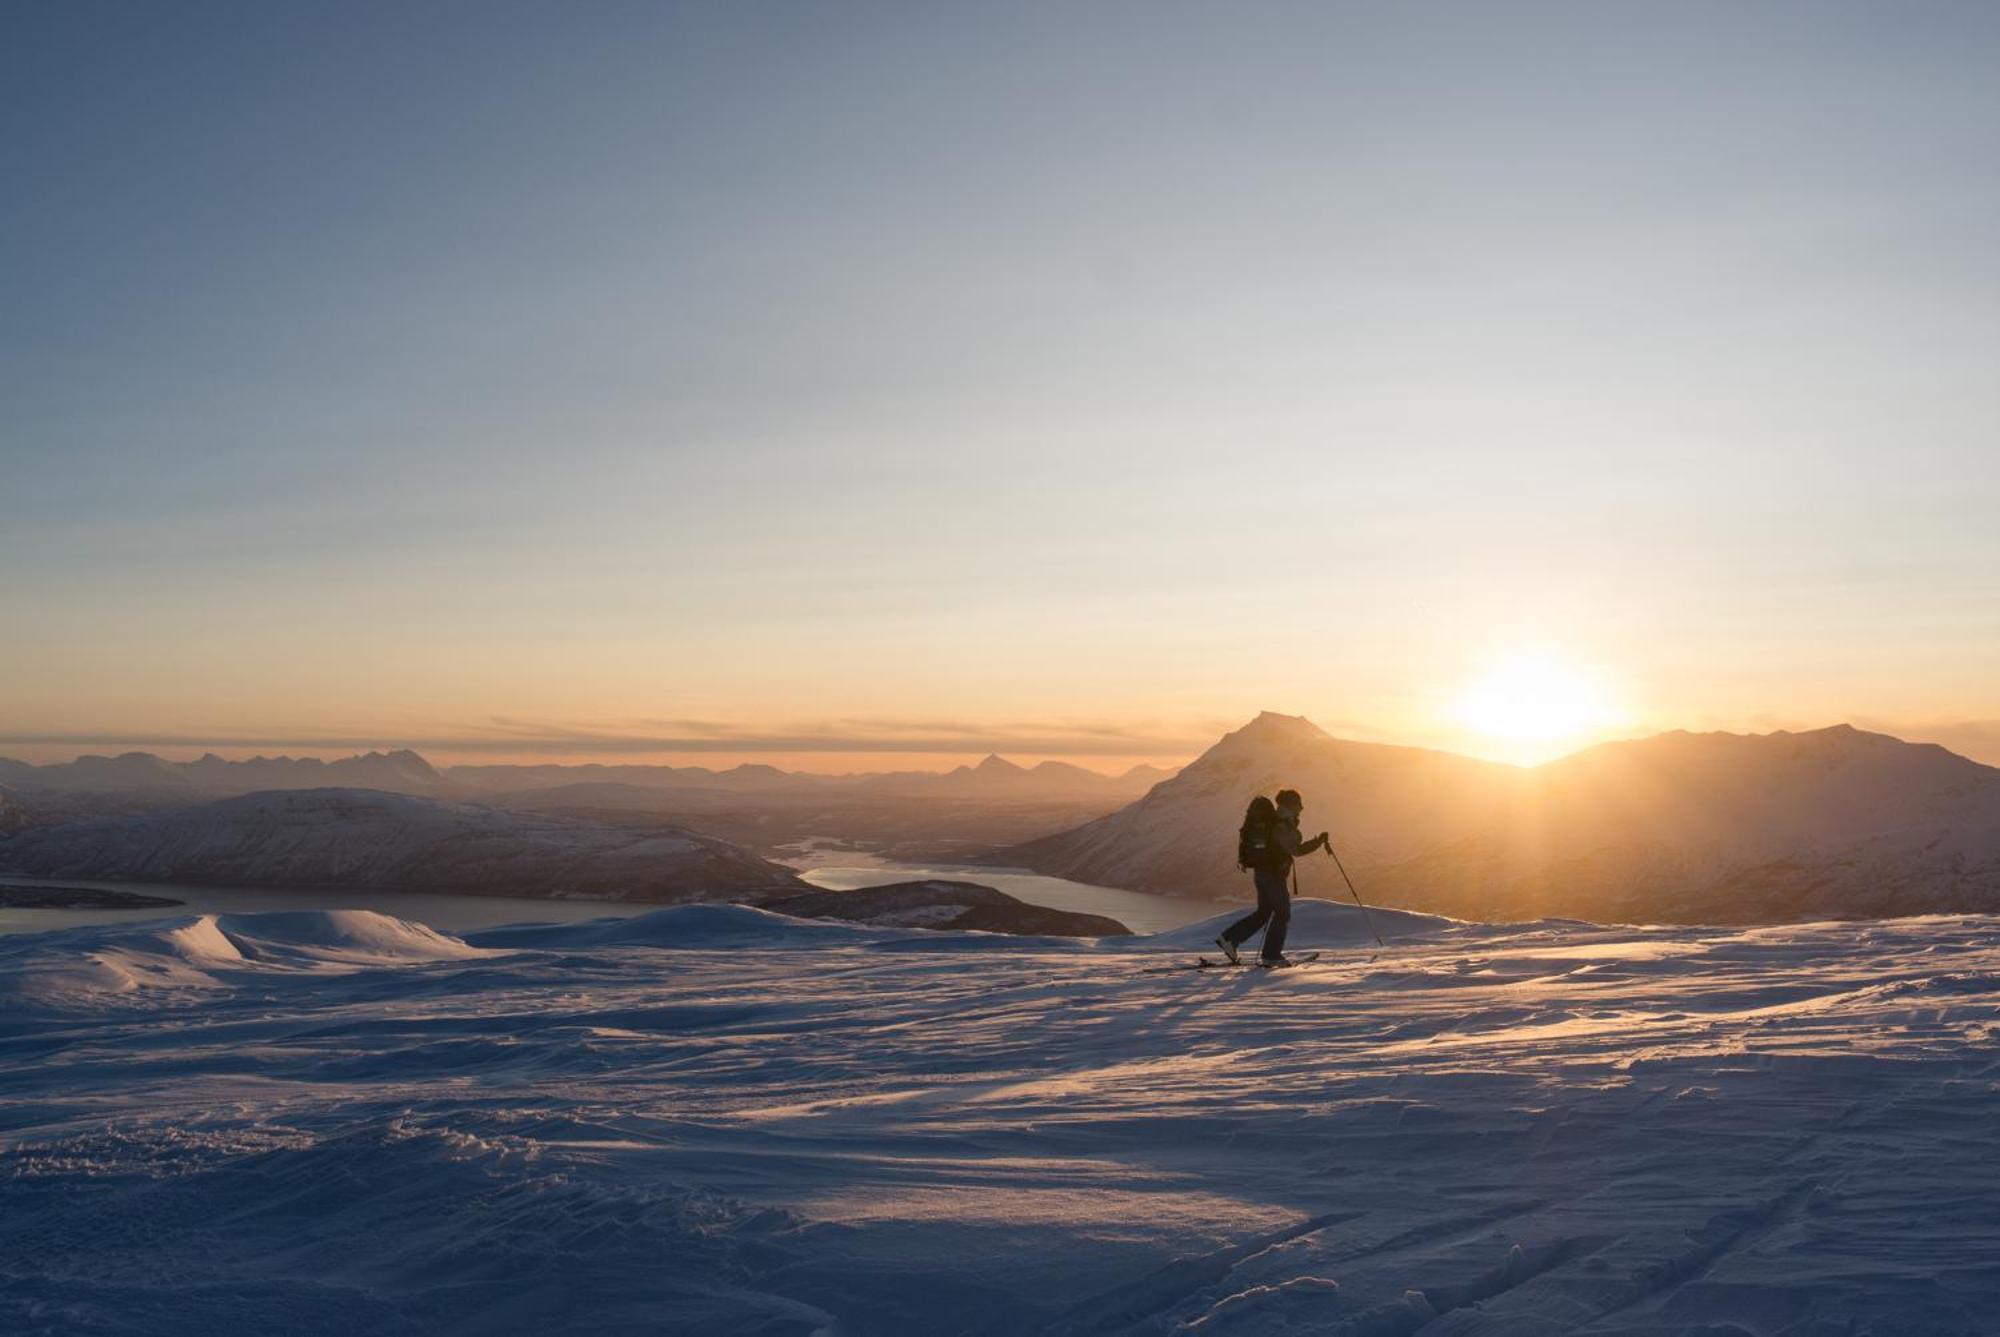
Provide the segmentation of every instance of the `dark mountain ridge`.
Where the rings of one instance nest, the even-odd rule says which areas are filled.
[[[27,829],[0,841],[0,872],[36,877],[193,883],[271,887],[347,887],[394,891],[628,901],[739,900],[808,889],[790,870],[723,840],[655,823],[637,826],[463,804],[373,790],[332,788],[259,792],[190,806]]]

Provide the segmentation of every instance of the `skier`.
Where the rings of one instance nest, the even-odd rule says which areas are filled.
[[[1290,893],[1287,880],[1296,858],[1329,845],[1329,834],[1323,831],[1309,841],[1302,841],[1299,823],[1304,804],[1297,790],[1283,789],[1271,800],[1259,795],[1251,801],[1239,832],[1238,863],[1253,873],[1258,908],[1227,928],[1215,942],[1233,965],[1239,963],[1238,946],[1268,924],[1261,951],[1261,963],[1268,966],[1288,964],[1282,951],[1290,919]]]

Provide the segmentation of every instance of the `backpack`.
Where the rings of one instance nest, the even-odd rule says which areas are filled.
[[[1237,862],[1240,868],[1248,871],[1268,866],[1272,849],[1272,834],[1278,819],[1277,809],[1270,799],[1260,795],[1251,800],[1239,831]]]

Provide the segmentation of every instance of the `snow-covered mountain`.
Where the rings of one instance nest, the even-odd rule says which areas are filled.
[[[370,790],[322,789],[261,792],[194,806],[24,830],[0,841],[0,870],[19,875],[266,886],[352,887],[403,891],[658,902],[728,899],[807,889],[790,870],[723,841],[673,827],[616,825],[560,816],[517,812]]]
[[[1129,807],[1075,830],[1000,851],[985,860],[1106,885],[1197,895],[1240,895],[1244,877],[1234,866],[1234,831],[1250,796],[1290,785],[1306,797],[1305,831],[1328,828],[1349,871],[1366,877],[1366,892],[1389,902],[1486,919],[1561,914],[1593,918],[1734,921],[2000,908],[2000,772],[1938,748],[1840,726],[1811,732],[1752,735],[1672,733],[1597,747],[1530,771],[1438,752],[1337,740],[1301,718],[1265,713]],[[1321,861],[1301,870],[1328,891],[1338,887],[1338,873]]]
[[[1384,891],[1484,917],[1558,913],[1699,923],[2000,909],[2000,772],[1942,749],[1842,726],[1758,735],[1672,733],[1596,747],[1522,774],[1523,798],[1508,820],[1381,875]]]
[[[1306,828],[1333,825],[1344,858],[1365,866],[1409,857],[1465,834],[1467,828],[1503,811],[1514,768],[1446,753],[1334,739],[1305,719],[1265,712],[1126,808],[1073,830],[999,851],[983,862],[1020,867],[1095,884],[1200,896],[1234,896],[1245,879],[1235,866],[1235,831],[1250,797],[1288,785],[1301,790],[1307,801]]]

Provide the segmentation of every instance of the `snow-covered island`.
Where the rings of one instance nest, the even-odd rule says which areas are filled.
[[[124,910],[164,909],[186,904],[176,899],[107,888],[75,887],[57,885],[0,883],[0,909],[101,909]]]
[[[737,905],[685,905],[626,919],[502,928],[458,938],[368,912],[195,916],[0,938],[0,1331],[40,1334],[465,1333],[882,1334],[1904,1334],[1991,1334],[2000,1298],[2000,1159],[1991,1154],[2000,1009],[2000,920],[1977,916],[1730,929],[1471,924],[1390,910],[1378,950],[1352,906],[1301,903],[1293,941],[1322,960],[1287,971],[1187,969],[1222,917],[1164,935],[1094,939],[1039,938],[802,920]]]
[[[847,890],[824,890],[766,901],[763,908],[795,917],[833,919],[882,927],[918,927],[1031,935],[1090,937],[1124,935],[1131,930],[1111,917],[1031,905],[995,888],[958,880],[926,879]]]

